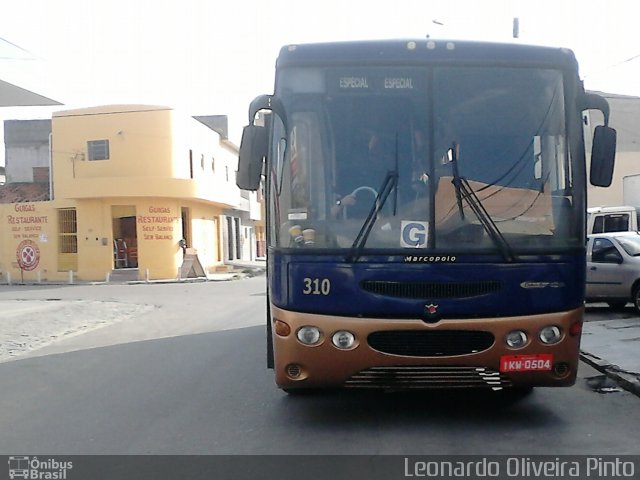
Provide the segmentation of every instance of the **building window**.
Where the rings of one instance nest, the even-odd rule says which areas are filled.
[[[109,160],[109,140],[93,140],[87,142],[88,156],[88,160],[92,161],[95,160]]]

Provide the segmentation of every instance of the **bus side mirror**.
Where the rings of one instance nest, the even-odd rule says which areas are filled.
[[[239,155],[238,169],[236,177],[236,184],[240,189],[254,191],[258,190],[263,170],[263,166],[264,160],[267,154],[267,130],[265,127],[256,125],[249,125],[244,127],[240,146]]]
[[[608,187],[611,185],[613,175],[616,145],[616,130],[607,126],[597,126],[594,131],[590,171],[590,181],[593,186]]]

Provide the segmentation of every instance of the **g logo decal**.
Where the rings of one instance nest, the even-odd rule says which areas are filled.
[[[401,221],[401,236],[400,243],[402,247],[411,248],[419,248],[427,246],[428,234],[428,222],[412,221]]]

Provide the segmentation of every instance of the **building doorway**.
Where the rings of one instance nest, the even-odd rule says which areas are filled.
[[[190,229],[191,224],[191,220],[190,209],[186,207],[181,207],[181,237],[185,242],[185,246],[184,248],[188,247],[192,247],[191,228]]]
[[[138,262],[137,227],[135,206],[131,205],[125,206],[112,206],[113,255],[114,269],[127,268],[138,268]]]

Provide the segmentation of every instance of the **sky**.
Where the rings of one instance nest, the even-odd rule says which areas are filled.
[[[28,107],[0,109],[0,120],[12,118],[50,118],[53,111],[112,104],[166,105],[196,115],[229,115],[231,141],[238,143],[242,126],[247,123],[248,104],[256,95],[273,92],[274,66],[281,45],[325,41],[402,38],[421,38],[499,41],[572,48],[579,62],[581,75],[587,89],[640,96],[640,43],[637,33],[640,20],[640,1],[632,0],[348,0],[4,0],[0,24],[0,38],[22,48],[8,53],[0,49],[0,78],[10,82],[16,75],[25,78],[23,85],[65,104],[55,108]],[[513,39],[513,21],[519,18],[519,38]]]

